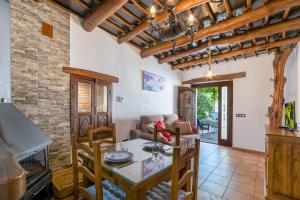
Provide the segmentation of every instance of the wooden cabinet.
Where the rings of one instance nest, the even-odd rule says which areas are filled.
[[[276,129],[266,125],[266,180],[266,184],[267,194],[266,199],[271,200],[300,200],[300,136],[299,132],[292,132],[281,129]]]

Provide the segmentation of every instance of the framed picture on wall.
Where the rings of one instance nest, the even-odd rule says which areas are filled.
[[[165,86],[165,78],[161,76],[145,71],[143,71],[143,90],[145,90],[155,92],[159,92],[164,90]]]

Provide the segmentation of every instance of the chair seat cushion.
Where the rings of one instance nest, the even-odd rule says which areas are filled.
[[[161,182],[161,183],[154,187],[150,190],[147,193],[147,200],[170,200],[171,196],[171,188],[170,184],[165,182]],[[178,194],[178,198],[176,199],[180,200],[183,199],[183,198],[186,194],[186,192],[182,190],[179,190]]]
[[[126,198],[126,193],[121,189],[114,184],[107,180],[106,180],[102,182],[103,190],[103,200],[125,200]],[[88,188],[88,192],[94,196],[96,196],[96,194],[95,185],[93,185]]]

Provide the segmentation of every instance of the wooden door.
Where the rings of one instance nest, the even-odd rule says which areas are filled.
[[[94,124],[94,119],[95,97],[95,82],[91,79],[83,78],[75,76],[71,76],[71,133],[76,133],[78,137],[78,141],[87,141],[87,133],[89,126]]]
[[[178,104],[178,108],[179,118],[183,121],[190,121],[191,124],[195,125],[196,123],[196,90],[195,88],[187,87],[179,87],[179,92],[178,97],[179,95]]]

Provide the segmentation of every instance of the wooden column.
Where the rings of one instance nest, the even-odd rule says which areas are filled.
[[[284,96],[283,98],[284,92],[284,87],[286,80],[284,76],[284,71],[286,62],[292,50],[292,48],[285,48],[282,50],[276,50],[275,53],[275,58],[273,63],[274,77],[274,87],[273,100],[272,104],[269,108],[268,110],[268,114],[270,125],[270,126],[278,128],[278,127],[282,125],[282,116],[284,101]]]

